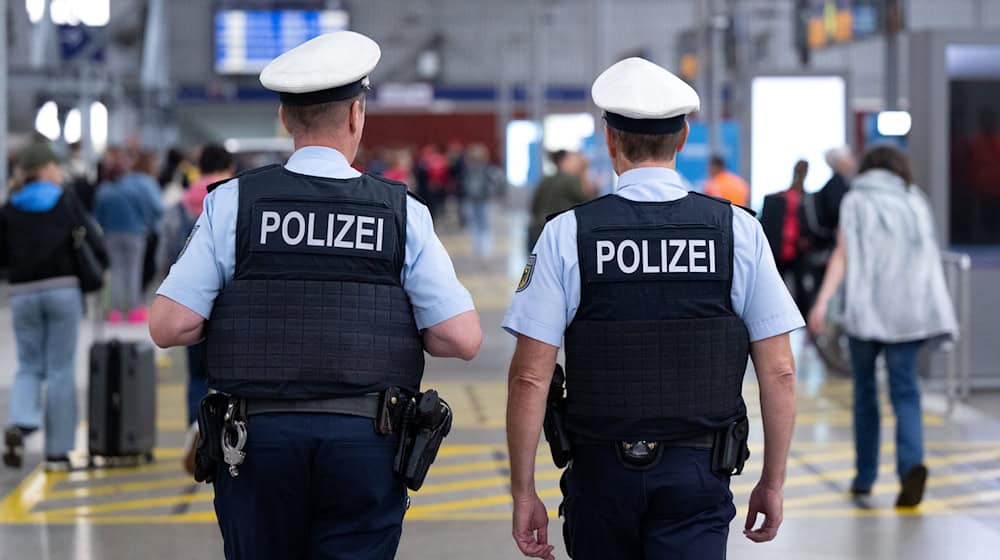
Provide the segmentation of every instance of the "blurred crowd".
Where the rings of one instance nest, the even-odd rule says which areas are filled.
[[[47,420],[46,458],[57,468],[65,463],[76,423],[74,367],[78,326],[84,312],[82,293],[99,292],[97,316],[111,323],[145,323],[150,286],[166,273],[195,227],[211,184],[227,180],[242,170],[283,161],[289,154],[263,152],[232,154],[222,145],[208,144],[191,149],[173,148],[161,156],[132,142],[108,148],[96,164],[88,162],[79,145],[70,145],[62,158],[47,141],[38,140],[20,152],[11,167],[8,199],[0,212],[0,268],[8,276],[19,363],[6,438],[18,442]],[[878,234],[886,259],[908,257],[899,270],[925,270],[925,278],[912,292],[942,298],[938,271],[929,262],[938,259],[931,225],[916,218],[929,214],[924,199],[911,183],[906,156],[890,147],[870,150],[859,165],[849,147],[837,147],[826,152],[829,179],[819,192],[805,192],[809,163],[800,160],[790,170],[787,188],[766,197],[759,217],[773,256],[798,305],[818,335],[835,307],[849,325],[850,312],[836,296],[837,285],[862,282],[854,291],[868,293],[884,284],[904,294],[900,278],[844,278],[845,262],[871,253],[845,251],[845,231],[849,242],[872,237],[871,227],[895,227],[903,237],[896,241],[884,231]],[[436,223],[446,228],[463,228],[471,237],[472,254],[481,270],[489,265],[494,243],[492,219],[509,190],[506,175],[485,145],[452,143],[446,146],[430,145],[418,149],[377,147],[360,152],[355,167],[403,184],[425,202]],[[530,189],[526,242],[529,254],[549,217],[609,191],[592,176],[587,158],[580,152],[560,151],[549,154],[548,174]],[[707,182],[692,188],[746,207],[749,203],[750,185],[727,167],[722,157],[711,157]],[[189,385],[188,392],[189,421],[194,421],[198,402],[207,390],[204,347],[197,345],[188,348]],[[897,346],[893,331],[873,334],[902,359],[894,374],[902,388],[912,388],[914,346]],[[867,376],[879,348],[851,339],[855,375]],[[925,337],[952,330],[951,320],[943,310],[940,317],[908,317],[906,324],[930,323]],[[907,235],[920,230],[926,251],[916,254]],[[868,207],[844,203],[853,184]],[[919,440],[919,423],[908,417],[909,443]],[[855,315],[869,313],[887,298],[882,294]],[[856,411],[860,418],[871,418],[870,402],[865,409]],[[46,401],[38,397],[43,383],[49,385]],[[841,207],[853,209],[845,225]],[[8,464],[18,464],[18,457],[3,457]],[[911,464],[920,453],[900,459]],[[898,396],[911,405],[914,397]]]

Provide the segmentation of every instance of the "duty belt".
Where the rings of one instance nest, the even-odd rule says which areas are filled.
[[[644,470],[653,466],[658,460],[664,447],[688,447],[706,449],[713,449],[717,435],[713,433],[690,438],[659,441],[647,440],[604,440],[575,435],[570,437],[574,446],[598,446],[613,445],[622,465],[629,469]]]
[[[715,433],[702,434],[704,435],[689,438],[666,440],[625,440],[599,439],[577,434],[571,434],[570,438],[573,445],[607,445],[611,444],[624,447],[639,444],[651,445],[651,450],[659,446],[666,447],[688,447],[708,449],[712,448],[716,437]]]
[[[246,408],[246,414],[249,416],[272,413],[310,413],[343,414],[374,419],[378,417],[382,398],[381,393],[370,393],[358,396],[317,399],[247,399]]]

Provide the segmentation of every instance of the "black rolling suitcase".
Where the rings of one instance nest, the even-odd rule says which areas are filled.
[[[111,340],[93,343],[90,350],[89,409],[89,427],[88,432],[89,448],[92,459],[96,457],[111,463],[130,462],[139,462],[152,459],[156,432],[156,368],[153,348],[149,343]]]

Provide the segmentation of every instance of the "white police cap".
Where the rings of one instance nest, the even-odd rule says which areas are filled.
[[[604,111],[605,120],[609,127],[624,131],[643,134],[666,134],[676,132],[684,128],[686,114],[700,110],[700,99],[694,89],[681,79],[665,69],[643,58],[631,57],[618,62],[599,75],[592,86],[592,97],[595,104]]]
[[[293,105],[309,105],[349,99],[361,93],[368,85],[368,76],[380,59],[381,52],[377,43],[365,35],[351,31],[339,31],[318,36],[282,54],[270,62],[260,74],[260,82],[267,89],[278,92],[282,103]]]

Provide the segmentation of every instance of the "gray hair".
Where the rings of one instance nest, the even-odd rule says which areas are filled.
[[[852,155],[851,149],[847,146],[840,146],[826,151],[824,156],[827,164],[832,168],[836,167],[837,162],[843,159],[848,158]]]

